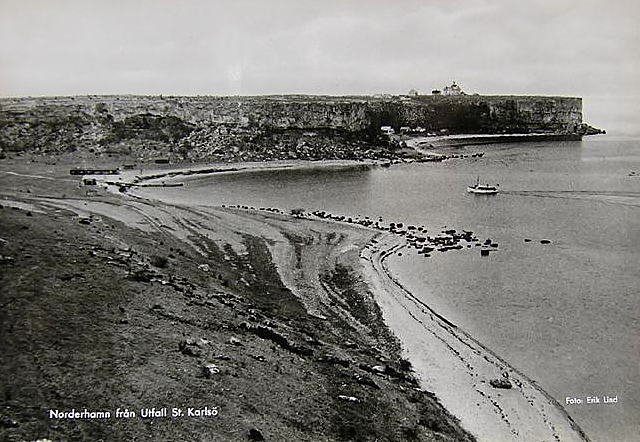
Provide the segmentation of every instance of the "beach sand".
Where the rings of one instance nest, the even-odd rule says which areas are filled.
[[[381,238],[364,249],[362,255],[367,264],[367,273],[386,322],[403,344],[404,355],[411,362],[423,388],[433,391],[447,409],[460,418],[462,425],[481,441],[583,441],[588,439],[559,403],[528,378],[486,347],[435,311],[428,305],[406,290],[384,265],[386,257],[403,249],[404,244],[395,238]],[[497,388],[490,383],[498,381],[508,382],[509,388]]]

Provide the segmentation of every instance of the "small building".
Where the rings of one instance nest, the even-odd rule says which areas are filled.
[[[462,95],[466,95],[456,83],[457,82],[453,81],[451,86],[446,86],[443,91],[443,95],[451,96]]]
[[[95,178],[83,178],[83,185],[88,186],[93,186],[97,185],[97,182]]]

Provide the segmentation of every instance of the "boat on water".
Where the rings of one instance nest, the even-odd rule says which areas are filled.
[[[490,195],[498,193],[498,185],[480,184],[479,181],[479,176],[476,183],[476,184],[467,187],[467,191],[470,193]]]

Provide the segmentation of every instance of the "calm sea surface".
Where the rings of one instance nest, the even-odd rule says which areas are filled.
[[[409,252],[390,258],[389,266],[410,290],[537,382],[563,405],[566,397],[617,396],[618,404],[564,405],[593,441],[633,441],[637,437],[640,412],[640,324],[640,176],[629,176],[631,170],[640,175],[640,140],[619,140],[599,136],[580,142],[505,144],[456,148],[455,153],[486,152],[483,158],[455,159],[441,163],[412,164],[366,170],[297,170],[250,172],[190,178],[184,188],[142,190],[140,194],[174,203],[215,205],[228,204],[325,210],[338,215],[381,217],[387,222],[402,222],[425,226],[431,236],[446,228],[473,230],[480,239],[490,238],[499,244],[499,251],[482,258],[476,248],[435,254],[428,259]],[[487,182],[500,184],[501,193],[492,197],[468,194],[465,187],[478,177]],[[540,245],[540,239],[549,239],[552,244]]]

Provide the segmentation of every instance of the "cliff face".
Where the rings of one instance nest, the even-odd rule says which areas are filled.
[[[7,152],[33,151],[54,153],[63,151],[86,150],[115,153],[138,153],[146,151],[184,157],[221,159],[233,154],[235,159],[308,158],[338,158],[371,156],[367,151],[385,144],[379,138],[380,126],[423,128],[431,132],[446,131],[450,133],[518,133],[539,132],[574,133],[582,123],[581,98],[509,96],[429,96],[377,98],[373,97],[284,96],[226,97],[100,96],[74,97],[8,98],[0,99],[0,148]]]
[[[572,133],[577,131],[582,121],[582,98],[530,96],[472,96],[423,96],[403,106],[408,126],[417,125],[434,131],[445,129],[453,133],[522,133],[539,132]]]

